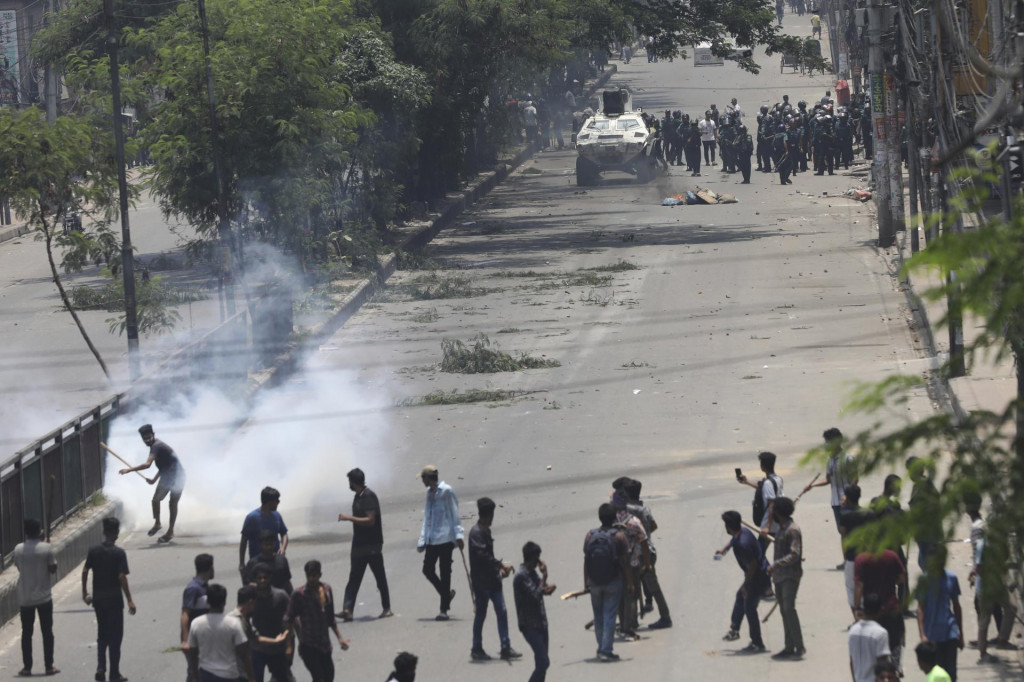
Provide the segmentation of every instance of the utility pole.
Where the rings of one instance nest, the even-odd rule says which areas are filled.
[[[899,110],[895,79],[889,68],[885,76],[885,114],[888,128],[887,137],[888,180],[890,187],[890,209],[892,216],[892,227],[895,232],[905,231],[904,197],[902,171],[901,136],[902,132],[899,124],[898,111]]]
[[[869,59],[868,63],[874,155],[873,176],[875,184],[875,199],[878,224],[878,246],[882,248],[892,246],[895,240],[890,203],[890,194],[888,140],[888,126],[886,120],[886,104],[884,74],[884,56],[881,42],[882,26],[884,11],[881,0],[871,0],[867,9],[868,25]]]
[[[46,116],[47,122],[51,124],[55,123],[57,118],[58,86],[56,75],[51,63],[47,63],[44,70],[44,95],[46,110]],[[44,11],[43,24],[44,28],[49,25],[49,16],[54,10],[54,0],[47,0],[46,6]]]
[[[205,0],[198,0],[198,9],[201,25],[207,85],[208,105],[211,130],[211,147],[218,192],[218,233],[220,244],[220,276],[227,317],[233,316],[236,311],[234,296],[232,258],[232,238],[222,161],[220,153],[219,132],[216,115],[216,104],[213,75],[210,56],[209,32],[207,20]]]
[[[119,194],[119,207],[122,235],[121,251],[125,301],[126,327],[130,378],[133,382],[141,376],[139,352],[139,340],[133,254],[130,231],[128,194],[125,165],[125,150],[118,55],[120,34],[115,22],[113,0],[103,0],[103,6],[108,34],[106,43],[109,56],[112,96],[113,122],[115,145],[115,157]]]

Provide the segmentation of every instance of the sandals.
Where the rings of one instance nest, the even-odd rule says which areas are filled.
[[[162,525],[160,523],[156,523],[146,534],[151,537],[155,535],[162,529]]]
[[[169,532],[158,538],[157,542],[160,544],[166,544],[170,542],[174,537],[172,533]]]

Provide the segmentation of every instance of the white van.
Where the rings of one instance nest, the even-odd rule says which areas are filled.
[[[724,66],[724,58],[716,56],[711,52],[711,43],[702,43],[694,47],[694,66]]]

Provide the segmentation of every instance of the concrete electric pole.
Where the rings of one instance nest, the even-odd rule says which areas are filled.
[[[896,240],[892,217],[890,200],[891,186],[889,168],[889,132],[886,117],[886,96],[884,66],[884,56],[882,44],[882,28],[885,12],[881,0],[870,0],[867,10],[868,26],[869,59],[868,63],[874,159],[873,171],[876,211],[878,223],[878,246],[882,248],[892,246]]]

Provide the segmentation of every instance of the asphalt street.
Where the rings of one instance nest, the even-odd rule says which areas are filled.
[[[340,482],[350,467],[361,466],[383,503],[385,558],[396,617],[377,621],[380,604],[369,574],[364,581],[354,622],[341,627],[352,649],[334,654],[339,679],[385,679],[396,651],[409,650],[420,656],[419,680],[525,680],[532,669],[527,646],[511,621],[513,646],[526,655],[519,662],[470,663],[472,609],[460,560],[456,555],[452,621],[436,623],[437,598],[422,576],[416,546],[423,501],[419,467],[433,463],[460,496],[464,528],[474,524],[476,498],[487,494],[498,503],[494,529],[497,553],[516,564],[524,541],[538,541],[557,591],[547,604],[551,635],[551,680],[708,679],[817,681],[849,679],[845,630],[850,621],[841,572],[831,570],[841,556],[825,488],[801,499],[795,518],[804,529],[805,572],[798,603],[808,654],[802,662],[736,655],[747,639],[722,642],[740,575],[733,559],[711,560],[727,538],[718,517],[729,508],[749,516],[752,490],[734,482],[734,467],[754,475],[760,449],[777,452],[787,494],[794,497],[822,466],[800,462],[827,426],[853,433],[874,419],[842,409],[853,386],[926,366],[915,343],[889,253],[878,252],[868,207],[844,198],[822,197],[861,183],[858,177],[798,175],[790,187],[757,172],[749,186],[715,166],[698,179],[675,170],[645,186],[615,174],[584,190],[573,182],[574,151],[542,152],[438,237],[425,253],[425,269],[404,271],[311,358],[307,372],[284,389],[299,392],[307,381],[345,382],[344,399],[315,409],[300,404],[271,421],[249,425],[254,459],[262,438],[287,427],[324,433],[327,442],[316,449],[277,450],[262,482],[245,491],[256,507],[260,484],[281,486],[282,512],[294,531],[288,556],[296,577],[307,559],[319,558],[339,600],[347,577],[349,528],[333,520],[352,500]],[[616,476],[639,478],[657,521],[658,571],[672,611],[673,629],[644,632],[640,642],[616,644],[622,663],[598,664],[587,599],[560,602],[556,595],[582,587],[582,541]],[[125,536],[138,615],[128,618],[123,671],[131,680],[180,681],[186,666],[176,647],[181,592],[191,576],[192,556],[210,550],[229,594],[237,588],[237,542],[208,534],[209,517],[183,512],[174,544],[159,547],[138,530]],[[721,110],[733,95],[751,116],[761,104],[821,98],[831,79],[778,73],[778,58],[761,55],[762,74],[746,74],[731,66],[698,68],[688,61],[624,64],[612,83],[632,89],[635,104],[653,111],[680,108],[695,116],[715,101]],[[73,574],[55,589],[57,664],[68,679],[92,679],[95,624]],[[506,352],[558,360],[558,367],[485,375],[441,373],[442,339],[469,341],[480,332]],[[409,405],[433,391],[518,390],[521,395],[478,404]],[[737,204],[665,208],[660,200],[698,185],[736,194]],[[963,655],[960,680],[1020,679],[1019,662],[979,669],[970,650]],[[20,668],[17,622],[0,631],[0,667],[11,674]],[[261,478],[248,462],[235,462],[237,475],[219,472],[211,483],[227,498],[237,495],[236,481]],[[934,407],[923,392],[907,405],[876,417],[887,423],[926,416]],[[194,491],[215,454],[180,450]],[[322,478],[320,489],[288,490],[279,473],[292,467]],[[146,527],[147,489],[129,495],[130,528]],[[424,301],[416,292],[444,281],[470,295]],[[775,613],[764,629],[771,650],[782,648],[781,618]],[[951,546],[952,566],[966,589],[966,546]],[[485,624],[485,649],[498,654],[493,613]],[[880,494],[882,475],[861,482],[867,496]],[[202,502],[214,515],[221,495],[208,493]],[[923,680],[908,656],[906,680]],[[974,616],[966,597],[963,606],[971,631]],[[917,643],[916,628],[909,627],[908,648]],[[296,660],[297,680],[310,679]]]

